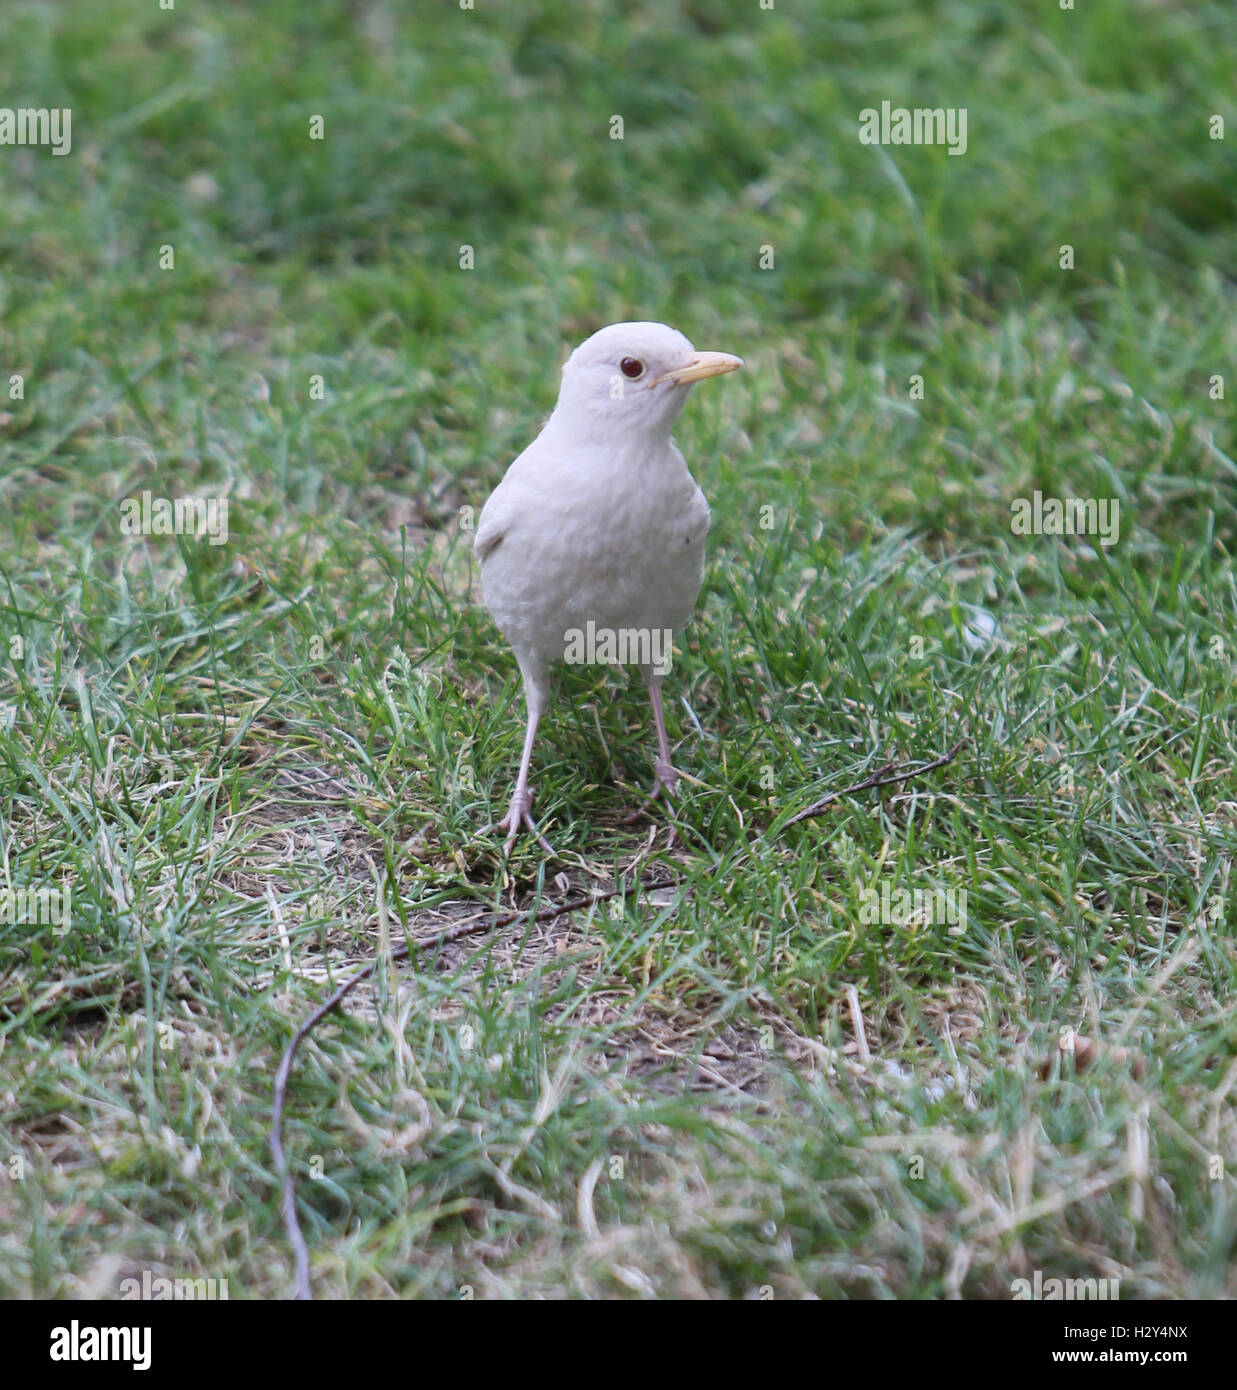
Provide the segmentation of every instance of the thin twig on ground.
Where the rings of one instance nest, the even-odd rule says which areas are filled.
[[[782,828],[819,815],[840,798],[858,791],[903,783],[946,765],[953,761],[967,741],[965,737],[938,758],[920,766],[889,776],[896,764],[886,764],[866,779],[830,793],[786,821]]]

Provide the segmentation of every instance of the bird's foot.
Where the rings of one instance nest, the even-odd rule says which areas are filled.
[[[533,799],[532,789],[528,788],[522,794],[518,792],[513,795],[508,812],[496,825],[487,827],[487,831],[493,829],[508,832],[503,851],[509,856],[513,849],[521,828],[525,828],[533,834],[544,853],[553,857],[554,849],[540,831],[531,814]]]
[[[668,799],[676,796],[680,773],[667,761],[659,757],[655,761],[655,779],[649,795],[643,804],[623,820],[622,824],[632,824],[641,818],[663,793]]]

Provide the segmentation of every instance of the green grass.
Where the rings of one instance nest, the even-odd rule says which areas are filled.
[[[1237,390],[1237,30],[1227,5],[1090,0],[1072,12],[978,4],[555,3],[461,9],[272,0],[259,8],[12,3],[0,58],[5,103],[73,107],[72,155],[0,146],[0,887],[71,884],[72,929],[0,925],[0,1295],[111,1296],[137,1271],[227,1279],[231,1298],[285,1295],[292,1275],[266,1136],[274,1068],[296,1022],[381,945],[488,912],[543,906],[580,887],[625,888],[597,910],[472,938],[378,974],[310,1037],[292,1073],[286,1131],[319,1296],[419,1296],[1008,1297],[1016,1277],[1120,1277],[1122,1298],[1237,1295],[1237,966],[1229,892],[1237,802],[1234,394]],[[683,787],[673,823],[621,824],[652,776],[644,693],[612,672],[566,674],[536,749],[537,811],[560,856],[545,865],[526,836],[509,865],[482,826],[504,810],[524,728],[517,666],[479,603],[469,521],[552,404],[562,353],[598,326],[627,317],[672,321],[700,346],[742,353],[747,370],[696,389],[676,435],[714,509],[706,586],[666,688]],[[230,497],[228,544],[121,534],[120,500],[143,492]],[[858,114],[881,103],[968,108],[969,151],[860,145]],[[1119,542],[1011,534],[1011,502],[1034,494],[1120,499]],[[863,891],[884,877],[899,887],[967,892],[966,925],[864,922]],[[966,737],[953,765],[787,828],[791,813],[885,764],[927,762]],[[1058,1046],[1065,1029],[1096,1044],[1073,1059]]]

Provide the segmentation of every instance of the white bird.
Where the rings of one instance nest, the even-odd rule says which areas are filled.
[[[640,666],[650,697],[658,745],[652,796],[674,793],[679,773],[672,767],[660,693],[667,662],[654,646],[689,621],[702,581],[710,509],[670,434],[692,383],[742,367],[741,358],[721,352],[697,352],[685,336],[662,323],[630,322],[604,327],[576,348],[564,365],[557,404],[538,437],[516,458],[482,510],[473,548],[480,561],[485,603],[517,657],[524,683],[528,719],[519,772],[508,812],[496,828],[507,831],[506,850],[509,854],[523,825],[535,835],[545,853],[554,853],[533,820],[529,773],[537,727],[550,699],[550,664],[567,658],[582,634],[593,634],[601,651],[609,635],[610,653],[628,639],[627,661]]]

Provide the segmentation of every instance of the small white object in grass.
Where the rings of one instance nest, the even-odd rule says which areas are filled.
[[[995,618],[986,610],[972,606],[968,608],[968,617],[962,631],[963,641],[973,650],[982,650],[993,645],[997,632],[997,624]]]
[[[518,776],[508,812],[500,823],[509,853],[522,826],[533,832],[546,854],[553,850],[534,824],[529,774],[537,726],[549,702],[551,663],[571,658],[585,637],[586,658],[639,665],[649,692],[658,744],[652,797],[674,791],[678,775],[671,764],[660,693],[673,637],[691,617],[702,579],[710,511],[670,433],[693,383],[740,368],[742,359],[723,352],[698,352],[682,333],[658,322],[610,324],[579,345],[564,365],[558,403],[537,439],[515,460],[481,512],[475,541],[486,605],[516,654],[524,681],[528,720]]]

